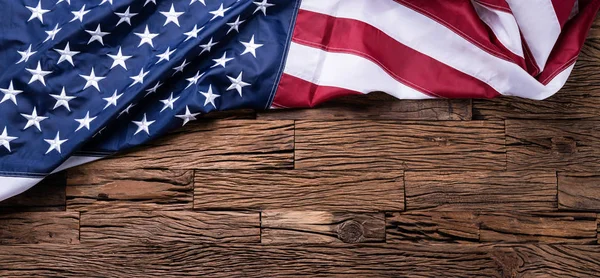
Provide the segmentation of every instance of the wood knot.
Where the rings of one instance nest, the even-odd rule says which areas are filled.
[[[98,199],[101,200],[105,200],[109,199],[109,195],[105,193],[99,193],[97,196]]]
[[[342,241],[346,243],[354,243],[358,242],[363,238],[364,232],[364,228],[362,224],[354,220],[350,220],[343,223],[339,226],[338,238]]]
[[[556,153],[561,154],[569,154],[577,152],[577,144],[575,140],[571,138],[559,137],[561,138],[553,138],[551,139],[552,143],[552,148]]]

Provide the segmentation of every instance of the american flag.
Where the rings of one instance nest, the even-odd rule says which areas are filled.
[[[2,0],[0,6],[0,200],[23,192],[51,173],[104,157],[159,137],[166,132],[196,120],[198,116],[215,110],[311,107],[337,96],[382,91],[402,99],[453,98],[488,98],[504,95],[541,99],[549,97],[562,87],[570,73],[600,4],[598,0],[243,0]]]

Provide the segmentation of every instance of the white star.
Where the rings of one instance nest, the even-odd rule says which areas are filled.
[[[59,64],[64,61],[65,61],[69,62],[73,67],[74,65],[74,63],[72,57],[77,54],[81,52],[77,51],[71,51],[70,48],[69,43],[68,41],[64,49],[63,50],[57,49],[53,49],[56,51],[61,55],[57,63],[58,64]]]
[[[49,40],[54,40],[54,39],[56,35],[62,28],[58,28],[58,24],[56,24],[53,30],[48,31],[44,31],[48,34],[48,37],[42,42],[45,42]]]
[[[213,40],[212,36],[211,38],[207,44],[201,44],[200,47],[203,48],[199,55],[203,55],[201,54],[205,52],[205,51],[210,52],[212,47],[219,43],[218,42],[214,42],[213,44]]]
[[[12,80],[11,80],[8,88],[6,89],[4,89],[0,88],[0,92],[4,93],[4,97],[0,101],[0,103],[2,103],[7,100],[11,100],[15,105],[19,105],[17,103],[16,96],[24,91],[14,89]]]
[[[220,97],[220,95],[214,94],[213,95],[212,87],[210,84],[208,92],[205,92],[199,91],[199,93],[206,97],[204,105],[206,106],[209,103],[211,103],[216,110],[215,99]]]
[[[179,20],[178,22],[178,17],[182,15],[185,12],[177,12],[174,10],[174,6],[172,3],[170,10],[167,12],[159,12],[166,17],[166,18],[165,22],[163,26],[166,26],[169,22],[173,22],[174,23],[178,26],[180,27]]]
[[[33,75],[28,83],[29,84],[30,84],[35,81],[39,81],[45,86],[46,86],[44,77],[52,72],[53,71],[43,71],[41,68],[40,62],[38,60],[37,68],[35,69],[25,69]]]
[[[186,110],[185,114],[181,115],[176,115],[174,116],[183,120],[183,122],[182,126],[185,126],[189,121],[193,121],[197,119],[195,117],[201,113],[190,113],[190,111],[187,105],[186,106]]]
[[[130,13],[130,7],[128,7],[126,11],[123,13],[119,13],[115,12],[116,15],[120,17],[120,18],[117,24],[115,25],[117,26],[122,23],[125,22],[131,25],[131,19],[132,17],[137,15],[139,13]]]
[[[163,53],[155,56],[160,58],[159,59],[156,63],[157,64],[164,60],[169,61],[170,59],[170,55],[174,53],[176,51],[175,49],[171,51],[169,46],[166,51]]]
[[[189,78],[185,79],[190,83],[186,86],[185,90],[186,89],[192,85],[192,84],[196,85],[198,81],[205,73],[200,74],[199,70],[195,75],[194,77]]]
[[[212,19],[208,21],[211,21],[219,17],[224,17],[224,13],[230,9],[230,7],[229,7],[226,9],[223,8],[223,4],[221,4],[218,10],[208,12],[214,15]]]
[[[99,92],[100,90],[98,82],[106,78],[107,77],[96,76],[93,68],[92,67],[90,75],[87,76],[85,75],[80,74],[80,76],[84,78],[86,81],[86,83],[83,89],[85,90],[87,88],[91,86],[92,86],[98,90]]]
[[[130,87],[138,83],[139,83],[143,85],[144,77],[150,72],[144,72],[144,69],[142,68],[137,76],[135,76],[129,77],[135,81],[128,87]]]
[[[33,126],[35,126],[40,132],[41,130],[40,122],[48,118],[49,117],[45,117],[39,116],[37,114],[36,107],[34,107],[32,114],[20,114],[27,119],[27,122],[23,130],[25,130],[30,127]]]
[[[30,56],[34,55],[37,51],[31,51],[31,45],[32,47],[31,43],[26,51],[16,51],[21,55],[21,59],[15,64],[18,64],[22,62],[27,62]]]
[[[251,53],[256,59],[256,49],[257,49],[263,46],[263,44],[255,44],[254,39],[254,34],[249,42],[244,42],[240,41],[245,47],[245,49],[243,53],[239,56],[249,53]]]
[[[151,2],[155,4],[156,6],[156,0],[146,0],[143,6],[145,7],[147,4]]]
[[[221,66],[225,68],[226,67],[226,63],[234,59],[235,58],[227,58],[226,55],[226,51],[221,58],[217,59],[213,59],[213,61],[216,63],[210,68],[218,67],[216,66]]]
[[[156,121],[147,121],[146,114],[144,114],[142,121],[131,121],[138,126],[138,127],[137,131],[133,134],[135,135],[142,131],[145,131],[149,136],[149,126],[155,122]]]
[[[103,100],[107,101],[107,103],[105,107],[102,109],[104,110],[110,106],[117,106],[117,102],[119,98],[124,94],[122,93],[118,95],[117,94],[117,90],[115,90],[112,96],[107,98],[103,98]]]
[[[154,47],[153,44],[152,39],[159,35],[156,33],[150,33],[148,29],[148,25],[146,25],[144,33],[133,33],[136,35],[141,39],[139,44],[138,47],[146,43],[153,47]]]
[[[188,5],[191,5],[196,2],[199,2],[206,6],[205,0],[191,0],[190,4]]]
[[[170,97],[166,99],[162,100],[159,100],[160,102],[164,104],[164,106],[160,111],[159,113],[163,111],[168,108],[173,109],[173,106],[174,104],[180,97],[173,98],[173,93],[171,93]]]
[[[186,59],[185,58],[181,65],[174,68],[172,69],[176,71],[175,72],[173,75],[174,75],[178,72],[183,72],[184,68],[189,64],[191,63],[187,62],[189,63],[186,63]]]
[[[239,29],[238,29],[241,24],[245,22],[246,21],[240,21],[240,16],[238,16],[235,22],[229,23],[225,23],[230,26],[230,27],[226,34],[228,34],[233,30],[234,30],[239,33]]]
[[[131,58],[133,56],[126,56],[122,54],[122,49],[120,46],[117,55],[106,54],[113,59],[113,62],[111,66],[111,69],[115,67],[116,66],[120,66],[126,70],[127,70],[126,64],[125,62],[126,60]]]
[[[145,91],[147,91],[147,92],[145,96],[144,97],[148,96],[149,94],[156,93],[156,92],[158,89],[162,84],[163,83],[157,82],[153,87]]]
[[[74,131],[76,132],[81,129],[85,127],[88,130],[90,130],[90,123],[97,118],[95,117],[90,118],[89,116],[89,112],[88,110],[85,117],[80,119],[73,119],[79,123],[79,125],[77,129]]]
[[[100,24],[99,23],[95,31],[88,30],[84,30],[91,35],[91,37],[87,44],[89,44],[94,41],[98,41],[99,42],[103,45],[103,36],[104,36],[111,33],[107,32],[102,32],[100,26]]]
[[[127,108],[126,108],[122,111],[119,113],[117,118],[121,117],[124,114],[129,114],[131,107],[132,109],[135,105],[136,104],[130,103]]]
[[[27,10],[28,8],[32,13],[30,17],[27,22],[28,22],[35,18],[39,19],[42,24],[43,22],[43,14],[51,10],[45,10],[41,8],[41,0],[37,3],[39,4],[35,7],[32,7],[26,6]]]
[[[0,145],[4,146],[9,152],[11,152],[10,143],[12,141],[16,139],[18,139],[18,137],[13,137],[8,135],[6,126],[5,126],[3,131],[1,135],[0,133]]]
[[[66,2],[70,5],[71,4],[70,1],[72,0],[58,0],[56,4],[58,4],[62,2]]]
[[[60,136],[58,131],[54,139],[43,139],[49,144],[50,144],[49,148],[46,153],[47,154],[51,152],[52,150],[56,150],[60,155],[61,151],[61,145],[67,141],[69,140],[67,139],[62,140],[61,141]]]
[[[98,5],[101,5],[108,2],[111,6],[113,4],[113,0],[102,0],[102,2]]]
[[[68,102],[73,99],[77,97],[73,96],[67,96],[65,92],[65,88],[63,87],[60,95],[56,95],[50,94],[50,96],[56,99],[56,102],[53,108],[53,110],[58,108],[59,106],[63,106],[69,111],[71,111]]]
[[[187,36],[187,38],[183,41],[186,41],[192,38],[197,38],[198,33],[204,29],[204,27],[202,27],[199,29],[197,29],[197,25],[195,25],[193,29],[190,31],[183,34]]]
[[[76,20],[78,20],[81,22],[83,22],[83,16],[87,14],[90,10],[85,10],[85,6],[87,5],[83,5],[83,7],[78,11],[72,11],[73,16],[74,15],[73,19],[70,20],[70,22],[72,22]]]
[[[237,90],[241,98],[242,96],[242,88],[246,86],[250,86],[252,84],[247,83],[242,81],[242,76],[243,72],[240,72],[240,73],[237,78],[235,78],[228,76],[227,77],[232,83],[227,89],[227,90],[231,90],[233,89]]]
[[[268,7],[274,6],[274,4],[271,4],[266,1],[268,0],[262,0],[262,2],[255,1],[254,4],[258,6],[257,7],[253,14],[257,12],[258,11],[262,11],[264,15],[266,15],[266,11]]]

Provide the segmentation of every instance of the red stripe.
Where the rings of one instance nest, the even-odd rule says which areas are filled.
[[[512,14],[512,10],[511,10],[509,5],[508,4],[505,0],[474,0],[477,2],[488,7]]]
[[[552,4],[554,8],[557,17],[560,24],[561,28],[563,28],[568,19],[571,12],[574,6],[576,0],[552,0]]]
[[[345,95],[362,94],[362,93],[346,89],[327,86],[320,86],[296,77],[284,73],[281,78],[278,89],[274,98],[272,105],[278,107],[294,108],[307,107],[313,107],[328,100]]]

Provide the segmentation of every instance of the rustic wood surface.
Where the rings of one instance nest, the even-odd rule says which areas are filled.
[[[600,21],[596,21],[569,81],[559,93],[544,102],[519,99],[399,101],[381,93],[337,99],[310,110],[236,111],[210,114],[151,143],[115,156],[56,174],[22,195],[0,202],[0,277],[321,277],[600,277]]]

